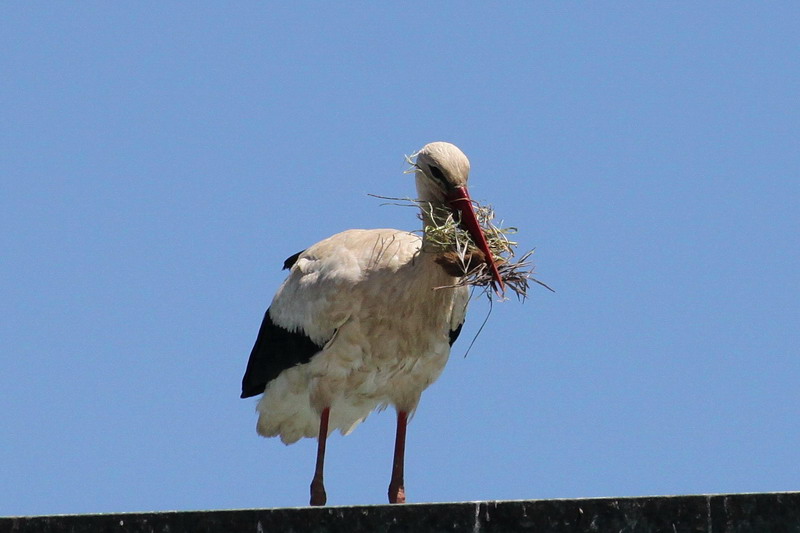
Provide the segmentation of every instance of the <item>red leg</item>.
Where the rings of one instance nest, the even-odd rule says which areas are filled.
[[[313,479],[310,488],[310,505],[315,506],[320,506],[325,505],[327,499],[323,481],[323,474],[324,460],[328,431],[328,427],[330,408],[325,408],[322,413],[320,419],[320,426],[318,440],[318,446],[315,471]]]
[[[405,503],[406,499],[404,485],[404,456],[406,435],[407,419],[407,412],[403,411],[397,411],[397,425],[392,474],[388,492],[389,503]]]

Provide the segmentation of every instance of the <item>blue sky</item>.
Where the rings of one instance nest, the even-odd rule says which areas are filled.
[[[799,490],[800,453],[800,137],[799,4],[720,2],[670,6],[648,3],[483,3],[217,4],[8,3],[0,6],[0,226],[0,413],[1,515],[294,506],[306,504],[316,444],[308,439],[289,447],[255,435],[255,400],[239,400],[240,380],[263,313],[283,277],[283,259],[334,232],[356,227],[418,228],[415,214],[367,195],[412,196],[403,158],[431,140],[453,141],[471,158],[471,196],[492,205],[507,224],[519,227],[521,248],[536,248],[537,276],[558,291],[534,290],[529,301],[497,304],[466,359],[463,355],[489,310],[484,300],[473,301],[464,331],[440,380],[426,392],[408,433],[406,488],[411,502]],[[377,412],[348,437],[330,437],[325,478],[331,505],[384,503],[390,472],[395,417]]]

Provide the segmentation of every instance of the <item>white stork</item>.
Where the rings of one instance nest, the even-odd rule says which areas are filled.
[[[242,385],[242,398],[259,395],[257,432],[264,437],[279,436],[286,445],[305,437],[318,437],[316,467],[311,486],[310,505],[324,505],[327,499],[322,478],[326,440],[333,429],[347,435],[375,409],[393,405],[397,412],[397,428],[391,479],[388,492],[390,503],[405,503],[403,474],[406,426],[425,389],[438,378],[448,359],[450,348],[462,328],[469,296],[467,287],[444,288],[455,284],[462,271],[454,268],[446,250],[413,233],[392,229],[352,229],[332,236],[286,259],[283,268],[291,270],[266,312],[248,362]],[[417,154],[414,166],[418,199],[434,208],[421,210],[425,227],[435,222],[437,207],[453,213],[478,247],[477,260],[485,260],[501,290],[503,284],[481,228],[477,220],[466,187],[470,167],[468,159],[455,145],[437,141],[423,147]]]

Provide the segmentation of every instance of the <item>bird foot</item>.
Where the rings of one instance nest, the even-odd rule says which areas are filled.
[[[311,482],[310,495],[310,506],[322,506],[326,504],[327,498],[326,492],[323,484],[322,480],[316,478]]]
[[[390,485],[388,494],[390,503],[395,504],[399,503],[401,504],[406,503],[406,497],[404,487],[403,485],[396,486]]]

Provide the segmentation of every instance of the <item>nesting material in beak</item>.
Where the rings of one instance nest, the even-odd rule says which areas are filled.
[[[493,280],[492,286],[496,293],[501,296],[504,294],[504,285],[493,254],[488,244],[482,228],[478,220],[473,207],[471,199],[465,187],[457,187],[447,194],[447,201],[453,210],[458,215],[461,227],[468,232],[475,244],[485,256],[486,262],[491,272]]]

